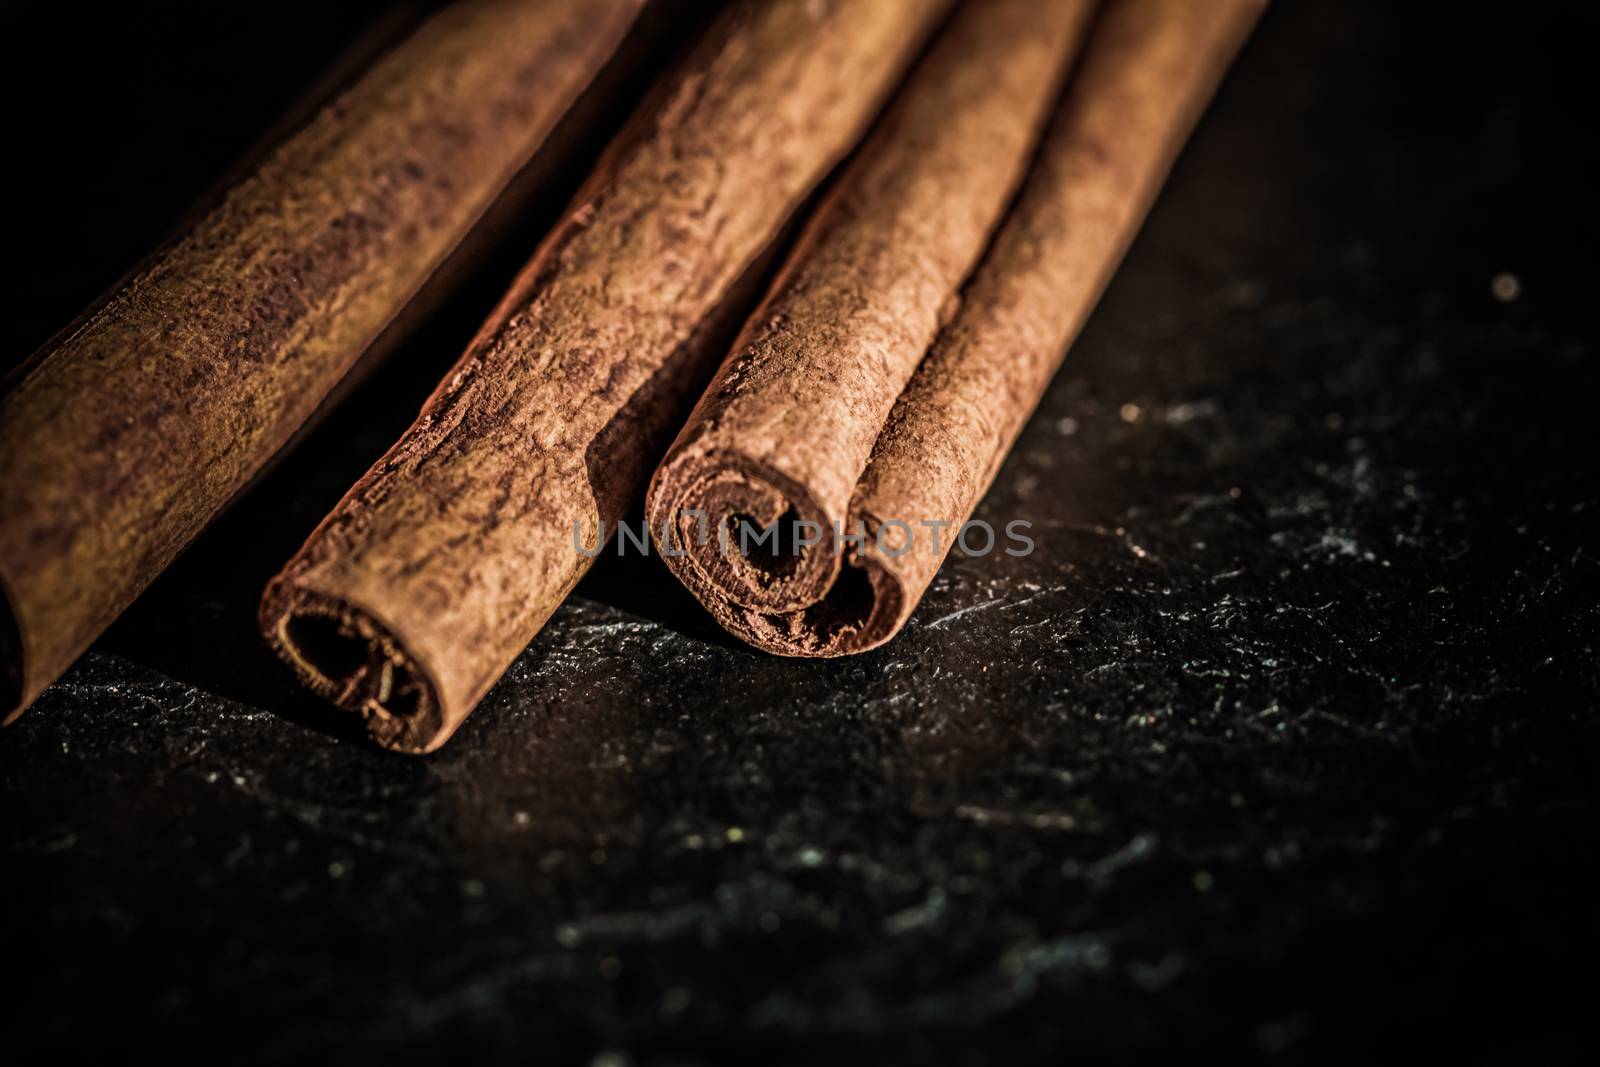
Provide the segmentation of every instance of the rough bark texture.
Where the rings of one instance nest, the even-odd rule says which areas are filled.
[[[611,54],[636,15],[641,0],[498,0],[455,5],[428,22],[260,164],[174,244],[141,268],[91,316],[59,338],[0,404],[0,575],[11,613],[0,620],[8,722],[65,668],[284,444],[481,215]]]
[[[1573,32],[1572,5],[1451,6],[1347,0],[1270,7],[1191,137],[1124,262],[974,514],[1032,520],[1040,550],[1018,560],[949,555],[902,634],[870,654],[822,660],[769,656],[726,634],[655,558],[603,558],[444,750],[421,762],[349,742],[361,721],[295,691],[248,621],[287,529],[305,534],[362,470],[367,427],[412,377],[386,374],[226,516],[0,742],[0,868],[9,1047],[48,1047],[57,1064],[116,1064],[141,1045],[225,1067],[404,1065],[424,1058],[485,1064],[961,1067],[1218,1061],[1284,1067],[1323,1063],[1520,1064],[1594,1060],[1595,833],[1600,817],[1600,418],[1593,273],[1581,214],[1594,184],[1573,143],[1572,102],[1586,94],[1594,35]],[[1507,303],[1490,291],[1497,271],[1517,270],[1523,293]]]
[[[1179,0],[1116,0],[1096,27],[1081,65],[1021,197],[963,295],[962,306],[896,404],[851,502],[850,515],[872,534],[894,519],[908,523],[898,544],[872,536],[853,559],[888,596],[879,596],[863,629],[826,650],[835,654],[863,650],[887,641],[904,625],[978,503],[1117,267],[1193,126],[1262,9],[1266,0],[1220,0],[1202,5]],[[1021,543],[1000,536],[997,552]],[[975,533],[972,543],[982,549],[986,537]]]
[[[309,685],[344,707],[361,712],[378,742],[403,751],[428,751],[444,743],[588,568],[592,551],[643,484],[674,417],[701,386],[707,322],[809,192],[855,143],[943,11],[943,2],[882,3],[748,2],[732,8],[604,156],[595,174],[410,430],[349,492],[263,596],[263,633]]]
[[[848,546],[850,500],[892,408],[954,307],[961,283],[976,263],[1023,175],[1094,8],[1081,0],[989,0],[967,6],[930,53],[803,238],[772,293],[751,321],[654,478],[648,509],[651,524],[679,555],[662,554],[677,575],[729,630],[767,649],[788,654],[831,654],[863,647],[877,617],[904,615],[906,593],[876,570],[842,566],[859,554]],[[748,539],[760,528],[768,539],[757,546]]]

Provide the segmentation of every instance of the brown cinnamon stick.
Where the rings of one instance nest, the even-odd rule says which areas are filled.
[[[54,680],[289,439],[524,164],[622,39],[643,0],[480,0],[454,5],[427,22],[250,172],[172,245],[143,265],[91,315],[53,342],[0,404],[0,577],[8,607],[0,615],[4,713],[7,722]]]
[[[904,625],[1107,282],[1201,110],[1265,0],[1113,0],[1098,21],[1035,167],[930,355],[916,366],[930,338],[929,301],[914,305],[890,279],[863,284],[859,274],[827,255],[827,235],[820,235],[751,325],[654,478],[650,498],[652,529],[673,523],[689,551],[666,562],[729,630],[764,649],[786,655],[832,656],[862,651],[885,642]],[[728,538],[696,538],[683,515],[703,512],[710,529],[806,523],[785,555],[752,551]],[[948,254],[946,236],[917,233],[860,210],[838,225],[872,226],[904,243],[902,258],[919,263]]]
[[[654,477],[647,509],[650,524],[677,553],[663,553],[676,575],[733,631],[774,651],[819,654],[854,622],[836,609],[847,599],[854,608],[863,591],[844,567],[847,506],[890,410],[954,307],[959,287],[978,259],[1023,175],[1094,7],[1078,0],[989,0],[964,8],[895,102],[896,106],[809,227],[770,297],[753,318]],[[814,543],[775,555],[744,540],[753,528],[778,532],[795,524],[807,528]]]
[[[818,181],[849,150],[941,14],[941,0],[884,3],[837,0],[748,0],[731,9],[604,156],[595,174],[410,430],[352,489],[265,592],[259,621],[267,638],[312,688],[365,717],[376,740],[399,751],[429,751],[447,739],[586,571],[601,540],[644,481],[670,417],[704,382],[706,323]]]

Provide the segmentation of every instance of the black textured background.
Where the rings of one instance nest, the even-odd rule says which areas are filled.
[[[254,636],[258,589],[345,487],[404,426],[505,281],[504,272],[468,289],[208,534],[0,743],[6,1041],[62,1050],[158,1043],[253,1063],[318,1053],[388,1060],[450,1048],[497,1059],[559,1058],[600,1065],[830,1058],[994,1062],[1151,1050],[1333,1059],[1351,1053],[1451,1052],[1471,1062],[1580,1056],[1590,1040],[1596,948],[1597,521],[1592,174],[1579,169],[1594,31],[1559,6],[1285,2],[1272,9],[1203,123],[1122,271],[984,504],[981,518],[1032,520],[1040,549],[1030,558],[951,559],[905,634],[882,652],[825,663],[769,659],[723,638],[653,560],[608,560],[564,607],[445,751],[423,760],[382,754],[299,690]],[[8,13],[11,177],[24,183],[10,257],[26,265],[1,324],[12,363],[133,261],[275,116],[372,10],[293,3],[201,20],[170,6],[91,17]],[[1519,282],[1510,301],[1490,289],[1502,272]]]

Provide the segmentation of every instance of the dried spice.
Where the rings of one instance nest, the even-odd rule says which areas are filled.
[[[974,192],[953,180],[919,185],[894,168],[936,163],[926,151],[884,146],[889,166],[868,156],[787,269],[787,277],[752,321],[653,480],[649,508],[652,528],[671,528],[684,551],[665,560],[726,628],[763,649],[785,655],[828,656],[864,651],[889,639],[904,625],[1108,281],[1203,106],[1263,6],[1259,0],[1196,4],[1175,0],[1116,0],[1100,16],[1023,190],[974,275],[955,300],[955,277],[979,226]],[[954,69],[925,87],[930,138],[981,112],[975,95],[938,95],[959,76]],[[1003,149],[993,142],[937,163],[941,175],[959,167],[973,176]],[[982,9],[970,31],[975,41],[1000,30],[1005,8]],[[1051,61],[1042,30],[1031,41],[1040,79]],[[754,551],[734,536],[759,527],[767,539]],[[925,359],[941,306],[947,322]],[[1019,135],[1031,119],[1017,100]],[[1017,39],[1014,64],[1029,53]],[[883,137],[907,136],[891,126]]]
[[[8,721],[58,676],[293,435],[512,179],[615,49],[638,13],[641,0],[495,0],[453,5],[426,23],[245,176],[180,238],[137,270],[105,303],[53,342],[0,405],[0,577],[10,610],[0,623],[5,715]]]
[[[943,13],[943,2],[850,3],[809,0],[751,0],[732,7],[608,150],[587,185],[407,433],[351,490],[265,592],[259,620],[268,639],[313,689],[365,717],[378,742],[401,751],[431,751],[455,730],[593,562],[573,541],[576,528],[594,544],[641,489],[658,454],[719,353],[706,340],[728,296],[820,180],[853,147]]]

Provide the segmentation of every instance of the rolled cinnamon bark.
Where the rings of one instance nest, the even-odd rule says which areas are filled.
[[[823,232],[752,323],[653,480],[649,509],[653,530],[671,526],[688,551],[665,561],[727,629],[765,650],[785,655],[830,656],[864,651],[887,641],[903,626],[992,478],[1128,245],[1182,143],[1265,1],[1113,0],[1098,21],[1024,188],[926,360],[909,372],[930,341],[929,297],[917,304],[891,284],[863,285],[851,267],[826,257]],[[904,261],[920,264],[948,254],[946,237],[883,224],[883,241],[894,235]],[[773,524],[797,529],[776,554],[719,532]],[[839,225],[869,225],[879,219],[860,210]]]
[[[7,607],[0,612],[1,706],[8,722],[55,679],[291,437],[515,175],[624,37],[643,0],[477,0],[452,6],[424,24],[238,182],[178,239],[135,271],[101,306],[50,343],[0,404],[0,581]]]
[[[720,305],[818,182],[851,148],[942,13],[942,1],[749,0],[732,7],[607,152],[573,205],[404,437],[356,484],[265,592],[259,621],[267,638],[310,687],[365,717],[375,740],[398,751],[427,752],[446,741],[592,563],[591,556],[648,476],[651,463],[718,353],[705,342]]]
[[[1094,7],[1079,0],[989,0],[964,8],[897,98],[894,108],[809,226],[767,301],[754,316],[653,479],[647,509],[651,529],[676,552],[662,554],[675,573],[728,628],[764,647],[792,654],[819,654],[855,623],[837,609],[856,606],[862,592],[855,567],[844,569],[849,501],[891,409],[955,305],[955,299],[1020,182]],[[807,531],[792,545],[780,544],[796,526]],[[767,540],[752,549],[748,536],[758,529]]]

